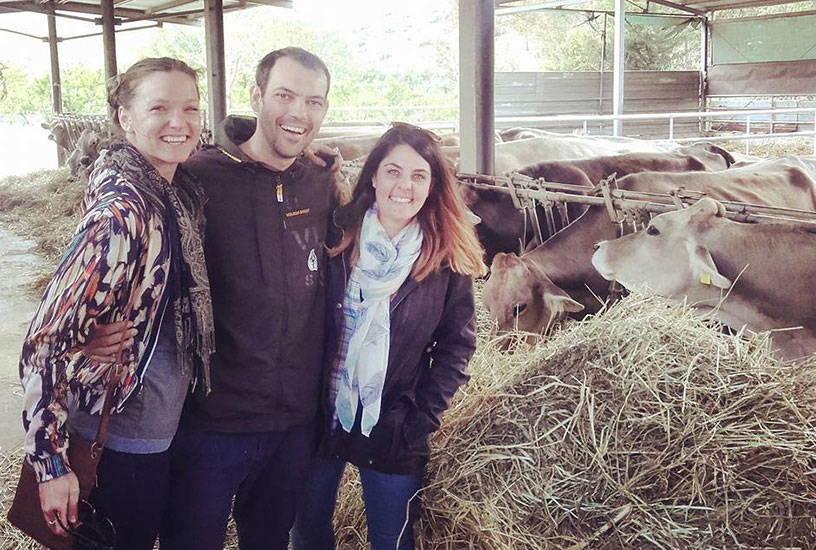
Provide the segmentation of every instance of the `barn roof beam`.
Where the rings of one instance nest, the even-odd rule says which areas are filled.
[[[47,10],[42,6],[38,6],[35,8],[31,5],[27,4],[21,7],[20,5],[11,6],[7,3],[0,3],[0,13],[7,12],[30,12],[47,14]],[[61,13],[54,13],[54,16],[58,18],[63,18],[87,22],[90,23],[94,23],[95,19],[93,18]],[[46,37],[43,41],[47,41]]]
[[[170,0],[168,2],[154,6],[145,10],[145,14],[153,14],[165,11],[166,10],[190,4],[196,0]]]
[[[673,2],[669,0],[649,0],[650,2],[682,11],[694,14],[700,16],[706,16],[706,12],[702,10],[691,7]]]
[[[198,23],[186,18],[187,15],[200,17],[200,10],[162,15],[145,16],[142,11],[124,8],[114,8],[114,16],[122,22],[147,20],[162,21],[180,24],[193,24],[198,25]],[[102,16],[101,6],[68,1],[57,5],[56,9],[64,11]],[[0,8],[6,8],[17,11],[28,11],[47,14],[46,6],[23,1],[0,2]]]
[[[495,16],[523,13],[548,9],[555,9],[570,5],[585,3],[591,0],[552,0],[552,1],[536,4],[514,7],[502,7],[495,10]]]
[[[122,28],[116,30],[116,34],[129,31],[142,30],[154,28],[162,28],[162,23],[158,22],[153,24],[140,26],[136,27]],[[96,33],[91,33],[66,37],[62,37],[58,39],[59,42],[63,42],[71,40],[81,39],[99,36],[102,36],[103,32],[94,32]],[[43,36],[42,40],[47,42],[48,38]]]

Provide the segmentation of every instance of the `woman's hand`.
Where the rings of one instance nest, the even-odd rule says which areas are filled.
[[[77,521],[77,511],[79,495],[79,485],[77,477],[72,471],[67,474],[39,484],[39,494],[42,512],[49,528],[57,535],[64,536],[68,534],[61,526],[74,525]]]
[[[117,355],[121,345],[123,349],[130,349],[133,345],[137,331],[132,325],[130,321],[121,321],[109,324],[98,324],[94,329],[89,340],[82,349],[84,355],[96,361],[108,363],[115,363],[118,359]]]
[[[304,156],[313,163],[319,166],[324,167],[328,165],[326,159],[329,158],[333,159],[330,168],[333,173],[337,173],[343,160],[338,148],[331,148],[325,145],[319,144],[312,144],[304,150]]]

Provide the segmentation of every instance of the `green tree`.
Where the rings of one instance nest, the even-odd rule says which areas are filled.
[[[64,112],[82,114],[106,114],[107,96],[104,73],[102,69],[92,70],[82,65],[75,65],[63,70],[61,75],[62,87],[63,108]]]

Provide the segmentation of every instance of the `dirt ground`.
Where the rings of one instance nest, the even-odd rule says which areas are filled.
[[[29,290],[31,279],[30,274],[45,262],[41,257],[31,252],[34,243],[23,239],[11,233],[0,225],[0,451],[5,453],[22,444],[21,404],[22,394],[18,372],[18,361],[22,341],[37,305],[37,300]]]

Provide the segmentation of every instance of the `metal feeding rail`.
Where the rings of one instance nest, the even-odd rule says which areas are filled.
[[[636,192],[617,188],[614,174],[592,188],[588,188],[536,179],[517,173],[506,176],[493,176],[461,173],[456,176],[461,183],[476,188],[509,194],[516,208],[530,214],[533,218],[536,237],[543,242],[540,226],[534,211],[536,203],[544,206],[549,233],[554,234],[555,223],[551,218],[553,205],[573,203],[605,207],[612,222],[620,224],[633,219],[632,212],[662,213],[672,211],[693,203],[707,195],[703,192],[679,188],[669,193]],[[816,231],[816,212],[782,207],[775,207],[730,201],[717,200],[726,208],[726,217],[735,221],[753,223],[786,223]]]

